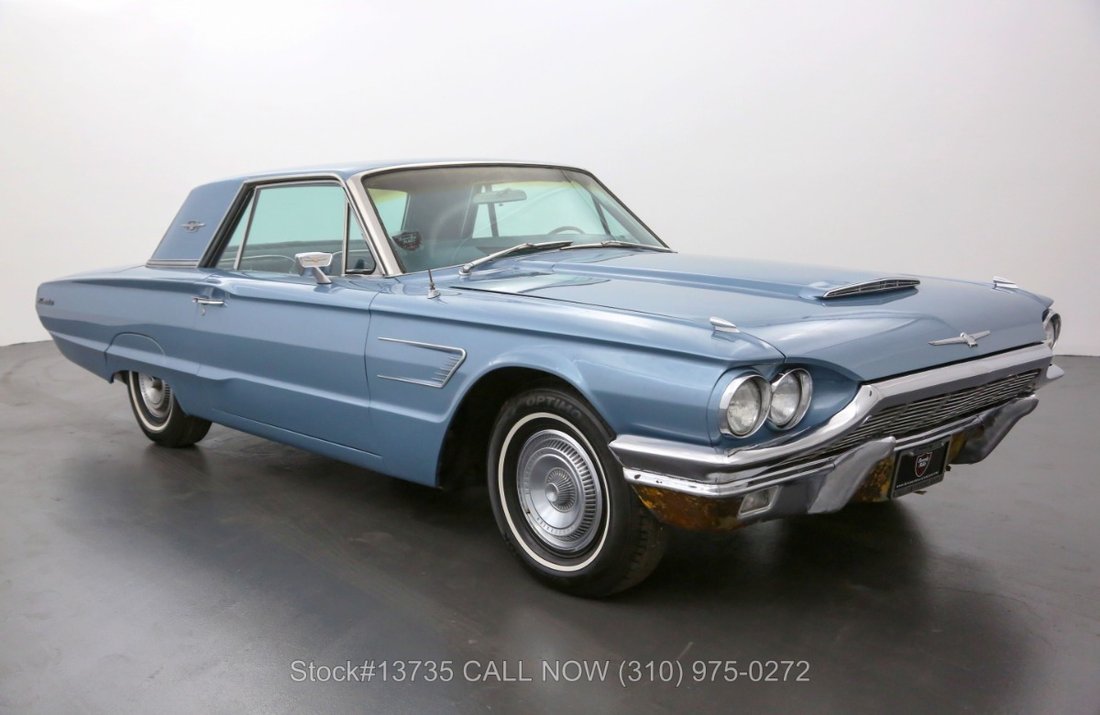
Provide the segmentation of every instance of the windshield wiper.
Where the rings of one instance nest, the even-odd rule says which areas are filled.
[[[672,249],[659,245],[643,244],[620,240],[611,239],[602,241],[597,243],[576,243],[569,246],[568,250],[582,249],[587,248],[613,247],[634,248],[663,252],[672,252]]]
[[[535,243],[526,243],[513,246],[487,255],[464,264],[459,270],[459,275],[468,275],[476,267],[509,255],[568,247],[574,242],[567,240],[560,240]]]

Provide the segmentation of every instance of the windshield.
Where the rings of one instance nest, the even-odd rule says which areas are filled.
[[[364,177],[364,184],[394,251],[407,273],[461,264],[525,243],[566,240],[576,245],[613,241],[650,246],[664,245],[594,179],[580,172],[554,168],[513,166],[460,166],[401,170]]]

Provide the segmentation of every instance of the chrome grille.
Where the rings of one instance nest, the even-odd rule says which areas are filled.
[[[867,441],[888,436],[901,437],[926,431],[1006,402],[1018,396],[1031,393],[1035,386],[1040,370],[1033,370],[1000,379],[987,384],[888,408],[869,416],[862,425],[821,451],[818,455],[837,453]]]

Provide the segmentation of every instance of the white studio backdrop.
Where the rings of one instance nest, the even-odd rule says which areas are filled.
[[[7,266],[0,284],[0,345],[46,338],[32,309],[37,283],[75,271],[145,261],[193,184],[253,170],[374,158],[492,157],[558,161],[592,168],[670,244],[686,252],[781,259],[986,280],[997,274],[1055,298],[1066,324],[1059,352],[1100,355],[1100,248],[1100,3],[1083,0],[934,0],[794,2],[418,2],[130,2],[126,0],[0,0],[0,241]]]

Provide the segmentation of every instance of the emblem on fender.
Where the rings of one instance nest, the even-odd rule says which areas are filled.
[[[180,225],[184,230],[192,233],[205,226],[205,223],[193,220],[192,220]]]
[[[938,346],[956,344],[965,344],[971,348],[977,347],[979,340],[991,334],[991,331],[985,330],[973,334],[969,334],[965,332],[960,333],[957,337],[948,338],[930,341],[929,345]]]

